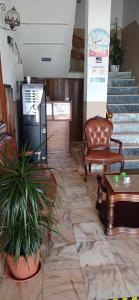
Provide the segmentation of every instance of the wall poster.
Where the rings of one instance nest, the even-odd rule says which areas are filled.
[[[109,50],[110,37],[107,31],[101,28],[96,28],[90,32],[88,39],[88,84],[92,86],[99,87],[103,88],[103,86],[107,85],[108,70]]]

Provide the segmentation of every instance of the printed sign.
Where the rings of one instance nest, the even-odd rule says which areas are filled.
[[[105,91],[107,87],[108,67],[109,47],[110,39],[109,35],[106,30],[105,30],[101,28],[97,28],[93,30],[89,33],[88,40],[88,83],[91,89],[92,86],[94,88],[91,90],[99,96],[100,94],[101,96],[107,91]]]

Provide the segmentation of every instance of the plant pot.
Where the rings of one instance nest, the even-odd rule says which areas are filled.
[[[119,67],[121,66],[117,65],[112,65],[110,66],[111,72],[119,72]]]
[[[39,264],[40,258],[39,252],[34,256],[36,257],[30,256],[28,257],[27,262],[24,256],[20,256],[18,261],[16,263],[14,260],[13,256],[9,255],[7,257],[7,263],[9,268],[11,272],[14,276],[15,278],[22,279],[27,279],[31,277],[37,272]]]

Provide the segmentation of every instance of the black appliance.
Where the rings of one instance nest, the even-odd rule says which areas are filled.
[[[43,84],[23,84],[22,87],[22,94],[23,116],[23,135],[24,143],[29,151],[35,151],[34,160],[40,160],[44,162],[45,163],[46,162],[47,152],[47,131],[46,112],[46,108],[45,95],[44,88]]]

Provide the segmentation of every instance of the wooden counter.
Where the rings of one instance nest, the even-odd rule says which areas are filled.
[[[62,157],[67,156],[69,156],[69,137],[70,139],[69,130],[69,124],[71,116],[71,103],[67,102],[58,102],[54,101],[52,102],[48,102],[49,110],[49,112],[47,109],[47,149],[48,157],[54,154]],[[50,108],[50,104],[52,105],[51,110]],[[64,111],[65,108],[65,113]]]

